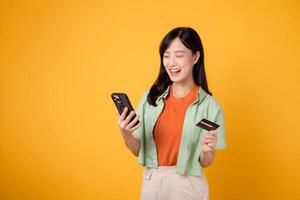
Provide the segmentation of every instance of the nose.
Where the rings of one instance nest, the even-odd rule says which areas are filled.
[[[170,56],[170,57],[167,64],[169,67],[173,67],[177,65],[176,58],[175,60],[174,56]]]

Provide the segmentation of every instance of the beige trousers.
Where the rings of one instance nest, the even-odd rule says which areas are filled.
[[[157,169],[153,168],[145,168],[143,174],[143,180],[140,199],[143,200],[209,200],[209,193],[208,184],[203,172],[201,176],[194,176],[178,174],[176,172],[176,166],[162,166]]]

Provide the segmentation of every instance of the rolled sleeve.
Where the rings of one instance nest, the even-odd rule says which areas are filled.
[[[215,123],[216,123],[221,126],[216,130],[217,134],[217,142],[216,149],[225,149],[226,147],[225,129],[224,116],[223,109],[222,111],[221,107],[218,107],[218,109],[215,119]]]

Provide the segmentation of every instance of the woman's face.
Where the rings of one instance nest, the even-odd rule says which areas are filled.
[[[184,83],[188,81],[193,81],[193,68],[194,64],[198,61],[200,54],[198,50],[196,54],[193,54],[191,50],[184,46],[184,45],[178,37],[177,36],[171,43],[164,53],[163,58],[163,64],[171,80],[175,83]]]

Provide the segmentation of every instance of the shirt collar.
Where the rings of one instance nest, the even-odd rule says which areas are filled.
[[[204,98],[205,98],[207,94],[201,87],[200,85],[198,92],[197,91],[198,96],[197,94],[197,99],[192,103],[197,103],[195,102],[201,103]],[[161,101],[162,97],[164,100],[168,95],[170,87],[170,84],[165,91],[157,98],[156,102],[157,102]]]

